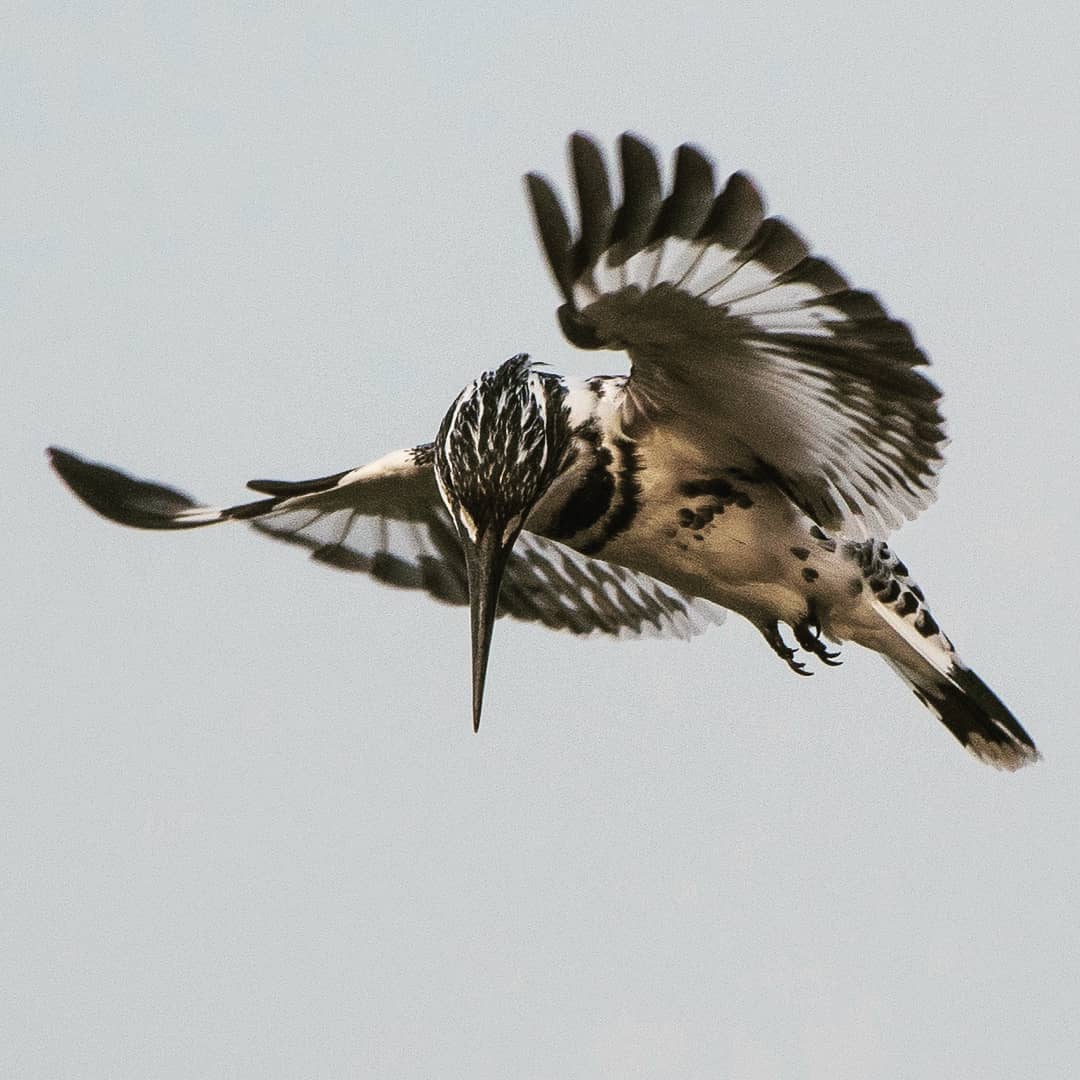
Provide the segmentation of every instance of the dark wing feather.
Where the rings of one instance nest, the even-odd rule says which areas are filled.
[[[595,262],[609,246],[614,215],[609,180],[603,156],[596,145],[586,138],[575,136],[571,138],[571,160],[578,197],[579,219],[582,223],[580,235],[574,249],[573,267],[576,275]]]
[[[569,224],[561,205],[554,191],[544,178],[530,173],[526,180],[532,206],[547,260],[554,276],[565,296],[569,298],[572,294],[574,276],[572,264],[571,249],[572,242]]]
[[[673,186],[671,193],[664,201],[654,228],[653,237],[678,236],[690,239],[696,237],[708,218],[714,203],[714,176],[712,164],[700,151],[690,145],[682,145],[676,153]]]
[[[747,176],[736,172],[718,194],[710,161],[693,146],[677,151],[672,190],[663,198],[656,156],[642,140],[625,134],[620,141],[623,203],[613,208],[607,170],[598,146],[580,132],[571,139],[571,154],[582,224],[576,241],[553,188],[539,176],[528,178],[539,234],[565,300],[558,315],[569,340],[581,347],[627,349],[633,364],[622,407],[624,425],[632,432],[651,424],[693,441],[717,468],[743,464],[770,468],[791,497],[822,526],[854,534],[883,533],[919,513],[932,499],[945,439],[937,389],[920,370],[927,362],[906,324],[891,317],[874,295],[852,287],[831,264],[812,254],[803,238],[782,218],[765,218],[762,196]]]
[[[363,573],[392,586],[423,591],[441,601],[456,605],[468,604],[468,588],[462,551],[449,516],[438,495],[428,446],[393,453],[365,467],[307,481],[253,480],[248,486],[271,497],[224,508],[204,507],[174,489],[142,480],[55,448],[48,451],[54,468],[77,496],[108,519],[144,529],[185,529],[228,521],[247,521],[259,532],[307,549],[316,561],[339,569]],[[525,531],[516,545],[505,572],[500,601],[500,614],[579,634],[690,636],[723,617],[721,608],[683,595],[650,577],[590,559],[554,542]]]
[[[642,249],[650,240],[663,201],[660,175],[655,157],[648,147],[632,137],[624,137],[620,146],[620,158],[623,189],[623,203],[617,210],[612,233],[613,249],[609,257],[613,265],[619,265]],[[572,301],[572,282],[571,287],[563,291],[566,299]]]

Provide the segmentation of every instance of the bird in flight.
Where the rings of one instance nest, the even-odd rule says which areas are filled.
[[[632,133],[618,140],[621,194],[614,194],[604,155],[592,138],[578,132],[569,141],[578,217],[576,235],[554,187],[537,173],[525,177],[539,238],[562,299],[557,316],[567,340],[581,349],[626,351],[631,373],[582,379],[559,376],[520,353],[475,379],[453,400],[432,440],[340,473],[297,482],[255,479],[246,485],[262,497],[222,509],[203,506],[182,493],[52,447],[49,453],[55,471],[88,506],[116,522],[145,529],[186,529],[235,520],[307,549],[319,561],[471,608],[473,727],[478,730],[494,620],[497,613],[584,635],[695,634],[731,609],[749,620],[793,672],[810,675],[806,660],[837,665],[833,644],[850,641],[879,653],[964,747],[989,764],[1010,771],[1039,758],[1034,743],[1005,705],[956,654],[906,567],[885,542],[890,531],[931,502],[945,440],[938,391],[921,370],[928,363],[906,324],[891,317],[874,294],[854,287],[779,217],[766,217],[761,192],[738,171],[718,191],[711,161],[693,145],[679,146],[667,187],[653,148]]]

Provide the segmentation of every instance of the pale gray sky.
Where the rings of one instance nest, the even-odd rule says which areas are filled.
[[[22,5],[8,11],[0,31],[3,399],[5,654],[0,846],[0,1075],[16,1078],[401,1077],[1070,1078],[1080,1069],[1080,751],[1076,565],[1080,116],[1075,5],[753,3],[340,6],[301,16],[268,6],[208,15],[182,6]],[[932,354],[953,437],[938,504],[894,538],[949,635],[1034,734],[1047,761],[1010,777],[973,762],[876,658],[848,651],[844,668],[797,680],[737,618],[690,643],[590,643],[504,622],[496,632],[483,731],[470,732],[467,614],[321,567],[240,527],[177,535],[137,534],[92,517],[51,477],[41,451],[52,441],[217,501],[237,499],[250,476],[321,476],[430,437],[448,403],[470,377],[520,349],[575,373],[617,369],[619,357],[572,353],[554,323],[556,296],[533,239],[519,177],[537,167],[564,181],[564,138],[577,127],[608,140],[632,127],[667,152],[686,138],[760,179],[771,202],[860,285],[877,290]]]

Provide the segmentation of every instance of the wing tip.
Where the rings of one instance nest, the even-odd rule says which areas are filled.
[[[88,463],[82,458],[73,452],[51,444],[44,450],[48,463],[61,478],[66,480],[66,474],[76,472],[79,466]]]
[[[588,151],[589,150],[602,153],[598,139],[591,133],[582,129],[577,129],[571,133],[568,141],[572,152],[579,149]]]
[[[186,494],[175,489],[149,481],[140,480],[110,466],[88,460],[70,451],[54,446],[46,448],[46,455],[52,468],[74,495],[90,508],[104,517],[117,523],[142,529],[173,529],[191,527],[209,522],[179,520],[179,515],[198,508],[198,504]]]

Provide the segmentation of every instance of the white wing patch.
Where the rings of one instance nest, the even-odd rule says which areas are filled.
[[[539,175],[528,178],[540,239],[566,303],[558,311],[566,337],[581,347],[626,349],[633,361],[623,406],[626,431],[648,422],[690,442],[714,468],[767,466],[791,499],[821,526],[856,537],[885,532],[920,512],[933,498],[945,440],[937,390],[919,370],[927,361],[905,324],[890,317],[874,295],[854,288],[782,219],[764,217],[761,193],[740,173],[717,193],[711,164],[695,147],[679,147],[672,186],[665,198],[655,153],[632,135],[621,138],[623,205],[614,205],[603,155],[592,141],[579,133],[570,142],[581,220],[576,238],[553,188]]]
[[[722,620],[723,610],[705,601],[687,597],[652,578],[585,557],[555,542],[524,531],[519,538],[507,566],[502,587],[500,614],[582,634],[601,633],[619,637],[668,635],[685,639]],[[425,521],[400,521],[339,509],[323,513],[304,508],[272,512],[250,522],[256,530],[308,549],[316,561],[348,571],[364,573],[396,587],[424,590],[439,600],[456,605],[468,604],[468,587],[463,556],[448,513],[440,503]]]
[[[173,488],[143,480],[54,447],[50,452],[53,467],[76,495],[95,511],[121,524],[144,529],[176,530],[232,521],[248,522],[256,531],[305,548],[320,563],[370,576],[396,587],[421,590],[448,604],[468,604],[468,586],[461,544],[437,489],[431,444],[392,453],[364,467],[315,480],[298,482],[252,481],[249,486],[269,497],[229,507],[206,507]],[[706,601],[688,597],[650,577],[597,561],[533,534],[523,532],[509,558],[500,595],[500,614],[581,635],[597,633],[620,637],[656,635],[687,637],[722,619],[723,610]]]
[[[620,638],[642,636],[670,636],[687,639],[724,620],[725,610],[707,601],[688,597],[654,578],[584,556],[556,542],[525,532],[519,538],[514,554],[530,566],[547,594],[554,598],[572,622],[590,628],[580,632],[603,632]]]

